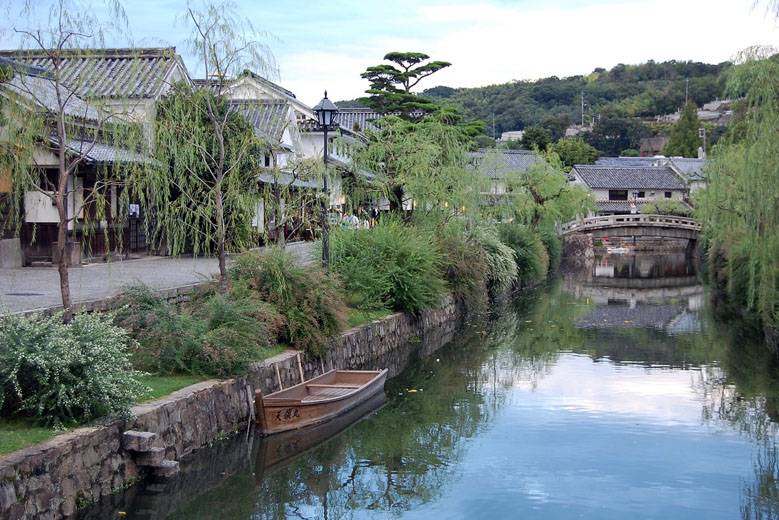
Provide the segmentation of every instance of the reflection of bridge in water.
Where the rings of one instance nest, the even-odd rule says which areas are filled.
[[[577,327],[601,329],[631,327],[651,327],[672,332],[692,331],[701,328],[696,314],[703,304],[704,290],[691,266],[685,264],[684,255],[636,255],[639,257],[613,259],[605,258],[598,262],[590,261],[577,265],[566,273],[563,284],[565,290],[576,298],[595,304],[594,308],[577,322]]]

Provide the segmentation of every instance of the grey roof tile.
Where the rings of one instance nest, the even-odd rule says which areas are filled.
[[[165,78],[176,62],[183,66],[175,52],[175,47],[161,48],[121,49],[66,49],[61,52],[60,68],[62,81],[84,97],[131,98],[152,98],[159,94],[164,85]],[[30,65],[51,71],[53,66],[49,50],[38,50],[0,50],[0,57],[12,58]]]
[[[546,161],[534,151],[520,150],[480,149],[474,152],[469,152],[469,156],[473,158],[476,166],[481,172],[490,178],[504,178],[509,171],[524,171],[539,165],[543,166],[547,165]]]
[[[231,100],[229,103],[229,109],[243,115],[253,126],[257,135],[279,141],[287,124],[289,105],[283,101],[253,100]]]
[[[628,167],[617,167],[590,165],[575,165],[574,170],[588,187],[596,189],[640,189],[685,190],[686,186],[683,181],[671,168],[666,166]]]
[[[652,166],[657,159],[653,157],[602,157],[596,160],[595,165],[602,166],[625,167]]]
[[[89,140],[67,139],[65,145],[67,149],[73,153],[85,156],[85,161],[93,163],[153,163],[152,159],[138,152],[104,143],[93,143]],[[49,141],[56,146],[58,141],[55,137],[51,137]]]

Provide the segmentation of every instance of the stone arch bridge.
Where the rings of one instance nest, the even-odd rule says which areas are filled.
[[[563,225],[560,229],[560,235],[564,236],[579,233],[591,234],[593,238],[614,237],[658,237],[686,239],[694,243],[699,238],[701,231],[701,223],[697,219],[691,218],[666,215],[647,214],[645,215],[622,215],[598,216],[576,220]]]

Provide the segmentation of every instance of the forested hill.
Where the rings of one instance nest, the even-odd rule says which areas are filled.
[[[658,63],[651,61],[636,66],[620,64],[608,71],[599,67],[587,76],[574,76],[562,79],[553,77],[532,81],[521,81],[475,88],[453,88],[441,86],[425,90],[420,95],[440,104],[458,107],[467,120],[480,119],[486,123],[488,136],[492,134],[494,120],[496,138],[504,131],[517,130],[543,122],[546,118],[556,118],[559,125],[578,124],[581,120],[581,93],[584,92],[585,110],[585,123],[589,124],[592,117],[637,117],[650,119],[656,116],[675,112],[684,104],[687,79],[689,79],[689,99],[699,105],[723,96],[724,82],[722,72],[731,64],[727,62],[716,65],[695,62],[673,61]]]

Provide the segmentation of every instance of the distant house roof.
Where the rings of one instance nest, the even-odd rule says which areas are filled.
[[[686,190],[686,186],[680,177],[669,166],[631,167],[617,167],[590,165],[575,165],[573,169],[581,180],[589,187],[595,189],[641,189]]]
[[[649,157],[660,154],[670,138],[665,137],[654,137],[652,138],[640,138],[640,144],[639,153],[641,157]]]
[[[339,108],[338,119],[339,125],[350,130],[360,132],[367,130],[377,131],[378,127],[371,121],[380,119],[384,116],[376,112],[369,108]]]
[[[490,178],[503,178],[510,171],[524,171],[539,165],[547,165],[546,161],[534,151],[524,150],[508,150],[486,149],[482,148],[474,152],[469,152],[469,156],[473,158],[477,169]]]
[[[77,90],[81,97],[131,98],[153,98],[159,95],[173,67],[179,65],[186,71],[183,63],[175,52],[175,47],[131,49],[127,48],[91,49],[65,49],[60,52],[60,66],[62,82]],[[34,50],[0,50],[0,57],[16,59],[30,65],[51,71],[53,66],[50,54],[54,51],[38,49]]]
[[[229,100],[229,110],[242,114],[253,126],[257,135],[264,137],[270,138],[276,141],[280,140],[284,130],[287,125],[290,107],[286,102],[282,101],[254,100]]]
[[[631,167],[652,166],[657,159],[653,157],[602,157],[596,160],[595,165],[601,166],[622,167]]]
[[[680,173],[692,181],[697,181],[706,180],[703,170],[708,163],[708,159],[689,158],[673,157],[668,160]]]

